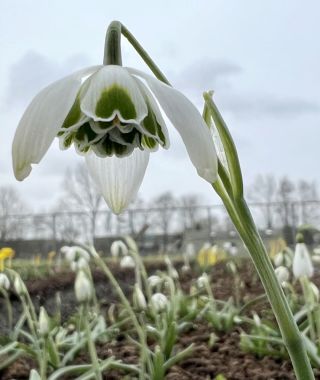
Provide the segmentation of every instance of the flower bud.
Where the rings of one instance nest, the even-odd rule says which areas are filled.
[[[32,369],[29,376],[29,380],[41,380],[41,378],[38,372],[34,369]]]
[[[277,267],[282,266],[284,262],[284,256],[283,252],[281,252],[277,253],[274,257],[273,262],[274,260],[274,265]]]
[[[39,317],[39,321],[38,322],[39,326],[38,330],[40,335],[45,337],[46,336],[47,336],[49,332],[49,328],[50,322],[49,317],[44,307],[40,307]]]
[[[134,288],[133,297],[133,301],[134,305],[138,310],[142,311],[146,309],[147,307],[147,305],[145,297],[141,289],[138,284],[135,284]]]
[[[93,290],[92,285],[88,277],[85,273],[85,272],[81,270],[81,271],[78,272],[75,282],[75,292],[76,298],[79,303],[83,303],[88,302],[92,300],[93,294]]]
[[[0,288],[7,290],[9,290],[10,286],[10,282],[8,277],[4,273],[0,273]]]
[[[135,262],[133,258],[131,256],[127,255],[123,257],[120,262],[120,268],[127,269],[131,269],[135,268]]]
[[[208,275],[205,273],[204,273],[197,279],[196,283],[198,288],[201,289],[205,288],[209,283]]]
[[[156,293],[151,296],[151,302],[150,300],[151,306],[156,312],[160,312],[164,311],[167,307],[169,302],[168,301],[167,297],[164,294],[160,293]]]
[[[154,288],[162,283],[162,281],[161,277],[160,277],[156,275],[151,275],[147,280],[150,287],[153,288]]]
[[[303,243],[297,243],[296,245],[294,257],[293,262],[293,268],[292,268],[294,276],[297,278],[304,276],[309,277],[309,278],[313,276],[314,269],[313,266],[308,250],[305,244]]]
[[[19,296],[23,296],[27,294],[27,289],[24,283],[19,275],[18,274],[15,278],[14,283],[14,288],[16,292]]]
[[[123,241],[119,240],[117,240],[112,243],[110,248],[111,254],[114,258],[121,256],[119,255],[126,256],[129,254],[128,249],[126,245]]]
[[[289,270],[285,267],[284,266],[280,266],[276,268],[275,271],[276,276],[280,284],[281,284],[288,281],[290,276]]]

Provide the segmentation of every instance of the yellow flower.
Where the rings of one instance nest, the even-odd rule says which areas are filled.
[[[204,244],[202,248],[200,250],[197,257],[198,264],[202,267],[209,266],[213,266],[222,261],[225,260],[226,256],[225,252],[217,247],[216,245],[212,246],[209,244]]]
[[[6,259],[12,259],[14,257],[15,253],[15,252],[12,248],[8,247],[3,247],[5,248],[0,249],[0,271],[3,271],[4,269],[4,263]]]

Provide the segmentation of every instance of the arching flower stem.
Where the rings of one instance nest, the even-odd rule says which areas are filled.
[[[257,229],[242,192],[242,178],[240,165],[235,145],[229,132],[217,108],[212,99],[211,94],[205,94],[204,97],[206,102],[203,114],[205,120],[209,127],[211,127],[212,118],[217,129],[225,152],[228,164],[227,170],[219,159],[218,164],[218,179],[212,185],[212,186],[223,202],[230,217],[240,236],[247,248],[263,285],[277,321],[285,345],[289,353],[296,376],[298,380],[313,380],[314,376],[303,339],[295,321],[283,291],[276,277],[274,269],[270,260],[265,246]]]

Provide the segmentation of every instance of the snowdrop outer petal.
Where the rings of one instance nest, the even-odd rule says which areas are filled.
[[[181,136],[188,152],[189,156],[199,175],[210,183],[213,183],[217,178],[217,156],[213,140],[209,129],[202,117],[196,108],[182,93],[158,80],[136,69],[128,68],[128,70],[131,74],[136,75],[145,79],[150,88],[173,125],[177,130]]]
[[[110,208],[115,214],[119,214],[128,207],[129,203],[135,198],[142,182],[149,160],[149,152],[135,149],[130,156],[119,158],[115,156],[104,158],[97,157],[95,154],[86,154],[86,161],[89,172],[102,194],[106,202]]]
[[[72,106],[82,83],[82,78],[95,72],[100,66],[94,66],[86,68],[53,83],[45,88],[36,95],[24,113],[19,123],[14,137],[12,151],[13,166],[15,177],[19,180],[25,179],[30,173],[32,169],[31,164],[39,163],[49,148],[57,134]]]
[[[103,67],[99,70],[89,79],[87,89],[81,93],[81,102],[80,106],[83,113],[96,121],[111,121],[117,116],[123,122],[139,123],[144,119],[148,112],[147,107],[138,86],[126,69],[120,66],[108,65]]]

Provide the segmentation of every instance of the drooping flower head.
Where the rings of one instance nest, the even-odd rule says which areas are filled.
[[[213,142],[209,129],[196,108],[183,94],[157,79],[140,71],[113,63],[105,65],[88,67],[56,82],[43,89],[33,100],[23,115],[16,132],[13,143],[13,165],[16,178],[21,181],[30,174],[32,164],[39,163],[49,148],[55,137],[59,138],[61,149],[67,149],[73,145],[79,154],[85,155],[89,171],[100,189],[107,203],[116,213],[120,213],[136,195],[143,178],[148,163],[149,153],[157,150],[159,146],[169,148],[169,135],[159,105],[182,137],[191,160],[200,176],[211,183],[215,181],[217,176],[217,159]]]
[[[313,266],[307,247],[304,242],[299,243],[299,241],[296,245],[292,268],[295,278],[299,278],[300,277],[305,276],[309,278],[313,276],[314,270]]]

